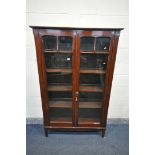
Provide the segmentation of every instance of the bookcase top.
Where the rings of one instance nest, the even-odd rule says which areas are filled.
[[[125,28],[88,28],[84,27],[86,28],[78,27],[57,27],[43,26],[29,26],[30,28],[37,29],[55,29],[70,30],[97,30],[104,31],[102,30],[106,31],[104,30],[111,31],[120,31],[124,29]]]

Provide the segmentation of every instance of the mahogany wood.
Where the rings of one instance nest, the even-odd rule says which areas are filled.
[[[41,95],[42,103],[43,115],[44,125],[49,125],[48,114],[48,102],[47,97],[46,82],[45,74],[43,73],[44,71],[44,62],[42,53],[41,48],[41,46],[39,38],[39,34],[37,29],[33,29],[33,31],[35,42],[36,48],[36,52],[38,67],[39,79],[40,85]],[[45,133],[47,133],[46,131]]]
[[[98,130],[102,131],[102,137],[104,137],[106,127],[108,110],[111,90],[113,75],[115,63],[117,48],[119,38],[119,34],[122,28],[76,28],[54,27],[30,26],[33,30],[36,48],[36,52],[39,78],[41,94],[44,125],[45,136],[48,137],[48,131],[52,130],[77,131],[91,131]],[[88,54],[92,55],[98,54],[103,56],[104,55],[108,56],[107,66],[106,70],[92,69],[80,69],[80,57],[81,53],[83,55]],[[72,43],[72,50],[68,51],[63,50],[61,51],[58,50],[58,42],[57,44],[57,48],[55,51],[48,49],[44,49],[42,37],[44,36],[56,36],[58,41],[58,36],[69,36],[73,38]],[[72,69],[66,68],[46,68],[45,55],[49,56],[56,53],[61,54],[71,54],[72,58]],[[105,81],[103,87],[95,85],[86,85],[80,84],[80,74],[89,76],[91,74],[95,76],[105,75]],[[72,76],[71,85],[64,84],[53,84],[47,83],[47,74],[60,74]],[[108,50],[102,51],[95,51],[96,37],[101,37],[110,37],[111,39],[110,46]],[[93,47],[93,51],[80,51],[80,37],[95,37]],[[81,101],[79,98],[79,93],[103,93],[103,101]],[[48,98],[49,93],[58,92],[64,92],[68,93],[72,92],[72,97],[65,97],[71,100],[53,100]],[[97,109],[101,109],[101,114],[99,118],[93,117],[80,117],[80,110],[90,109],[92,110]],[[50,113],[50,109],[71,109],[72,111],[71,118],[67,115],[64,117],[58,117],[59,115],[51,117]]]
[[[46,72],[49,73],[55,73],[59,72],[64,73],[68,73],[68,74],[72,73],[72,70],[70,69],[46,69]]]
[[[79,86],[79,92],[102,92],[103,91],[102,88],[95,86]]]
[[[94,69],[86,69],[88,70],[84,69],[80,69],[80,73],[83,74],[105,74],[105,71]]]

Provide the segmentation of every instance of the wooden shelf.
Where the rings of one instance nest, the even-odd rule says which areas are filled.
[[[106,71],[94,69],[81,69],[80,72],[82,74],[105,74],[106,72]]]
[[[79,108],[101,108],[101,104],[103,103],[99,102],[95,102],[89,101],[91,102],[79,102]]]
[[[72,51],[61,51],[57,50],[59,51],[53,50],[44,50],[44,53],[48,53],[51,54],[49,53],[54,54],[56,53],[61,54],[61,53],[64,54],[72,54]],[[82,51],[79,53],[84,54],[109,54],[109,51],[99,51],[101,52],[97,51],[96,52],[92,51]]]
[[[94,51],[82,51],[79,53],[84,54],[109,54],[109,51],[99,51],[101,52],[97,51],[96,52]]]
[[[78,123],[80,124],[84,124],[89,123],[87,124],[91,123],[95,124],[96,123],[100,123],[100,118],[83,118],[79,116]]]
[[[72,108],[72,101],[49,101],[49,107],[52,108]],[[95,102],[89,101],[91,102],[79,102],[79,108],[90,108],[88,109],[93,108],[91,109],[96,108],[101,108],[101,102]]]
[[[82,74],[105,74],[106,72],[107,71],[96,69],[81,69],[80,72]],[[64,73],[71,74],[72,73],[72,69],[46,69],[46,72],[49,73]]]
[[[82,92],[103,92],[103,88],[101,88],[98,86],[79,86],[79,91]]]
[[[51,117],[50,119],[50,123],[54,123],[54,122],[58,123],[63,122],[63,123],[68,122],[72,122],[72,116],[70,117]]]
[[[61,51],[57,50],[59,51],[53,50],[44,50],[44,53],[55,54],[55,53],[60,54],[72,54],[72,51]]]
[[[72,86],[63,86],[59,85],[61,86],[53,85],[51,85],[47,87],[48,92],[49,91],[54,91],[56,92],[59,91],[57,92],[62,91],[72,91]]]
[[[72,101],[49,101],[49,107],[52,108],[72,108]]]
[[[46,69],[46,72],[49,73],[60,73],[58,72],[63,73],[71,74],[72,73],[72,69]]]

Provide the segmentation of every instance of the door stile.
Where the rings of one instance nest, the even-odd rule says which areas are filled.
[[[42,101],[42,107],[44,119],[44,124],[45,126],[49,126],[50,124],[48,114],[48,102],[47,87],[46,75],[45,70],[45,64],[44,60],[43,51],[42,43],[41,39],[39,35],[39,30],[33,29],[34,36],[36,47],[36,52],[38,67],[39,80],[40,84],[41,97]]]
[[[78,125],[78,113],[79,109],[78,105],[79,95],[79,77],[80,61],[80,41],[79,36],[77,32],[78,31],[75,31],[76,35],[75,43],[76,47],[75,54],[75,66],[74,70],[75,74],[74,73],[75,77],[74,76],[75,80],[75,89],[74,96],[75,112],[75,127],[79,126]]]
[[[103,127],[106,127],[107,121],[108,110],[110,97],[111,90],[113,77],[114,70],[116,57],[117,52],[117,48],[119,39],[119,33],[121,32],[115,32],[113,36],[111,41],[111,45],[109,46],[111,46],[110,50],[107,68],[105,84],[104,94],[103,103],[103,109],[102,107],[103,111],[102,112],[101,123]]]
[[[72,79],[72,97],[73,95],[72,104],[72,126],[75,127],[76,125],[76,105],[75,100],[76,96],[75,98],[76,86],[76,33],[74,30],[73,35],[73,39],[74,37],[73,42],[73,50],[72,55],[73,53],[72,58],[73,62],[72,60],[72,68],[73,66],[72,70],[73,72]]]

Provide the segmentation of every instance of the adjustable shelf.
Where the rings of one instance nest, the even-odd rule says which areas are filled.
[[[109,54],[109,51],[80,51],[81,54],[93,54],[91,55],[100,54],[102,55],[103,54]]]
[[[67,86],[63,85],[65,86],[60,85],[56,86],[58,85],[49,85],[48,87],[47,85],[47,90],[50,91],[54,91],[58,92],[65,91],[72,91],[72,86]]]
[[[52,108],[72,108],[72,101],[49,101],[49,107]]]
[[[71,74],[72,73],[72,69],[46,69],[46,72],[49,73],[64,73]]]
[[[71,123],[72,121],[72,117],[53,117],[55,116],[51,117],[50,122],[51,123]]]
[[[43,51],[45,52],[43,53],[48,54],[72,54],[72,51],[62,51],[50,50],[51,49],[47,50],[49,49]]]
[[[79,124],[100,124],[100,118],[79,118],[78,120]]]
[[[83,74],[105,74],[107,72],[105,71],[104,71],[100,69],[101,70],[97,69],[80,69],[80,73]]]
[[[52,108],[72,108],[72,101],[49,101],[49,107]],[[96,102],[90,101],[88,102],[79,102],[79,108],[93,108],[91,109],[96,108],[101,108],[102,106],[101,107],[101,102]]]
[[[102,88],[98,86],[79,86],[79,92],[103,92],[103,88]]]
[[[79,100],[79,108],[88,108],[92,109],[96,108],[94,109],[98,108],[102,108],[101,103],[102,102],[95,102],[91,101],[85,102],[80,102]]]

